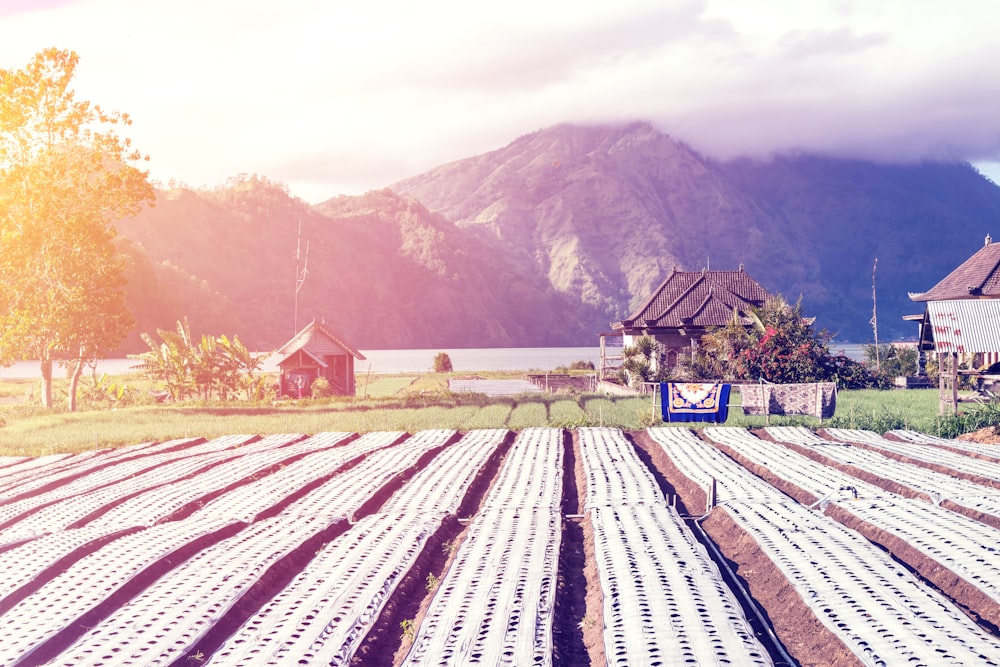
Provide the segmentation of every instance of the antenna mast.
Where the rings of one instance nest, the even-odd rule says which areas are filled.
[[[873,315],[870,322],[873,327],[874,336],[875,352],[876,372],[881,375],[880,362],[880,354],[878,337],[877,318],[876,285],[875,281],[877,265],[877,256],[874,260],[872,278]]]
[[[301,252],[301,219],[298,220],[298,234],[295,260],[296,258],[296,274],[294,294],[293,335],[298,334],[298,296],[308,273],[308,261],[309,241],[307,240],[304,259]],[[300,260],[302,263],[300,271]]]

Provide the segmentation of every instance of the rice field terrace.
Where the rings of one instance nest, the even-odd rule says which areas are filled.
[[[666,426],[630,431],[607,427],[335,432],[195,437],[72,454],[0,457],[0,665],[615,665],[1000,665],[1000,446],[939,438],[904,429],[880,433],[853,429],[707,427],[698,431]]]

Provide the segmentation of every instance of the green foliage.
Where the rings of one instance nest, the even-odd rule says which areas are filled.
[[[652,336],[644,335],[635,339],[632,344],[622,348],[623,362],[622,366],[628,386],[636,388],[641,387],[643,383],[666,381],[670,376],[670,369],[666,366],[662,347]]]
[[[149,378],[162,383],[172,401],[177,401],[194,395],[209,401],[213,395],[224,400],[243,390],[247,400],[261,400],[264,396],[264,384],[258,374],[265,355],[253,355],[236,335],[231,338],[224,335],[213,337],[204,335],[197,342],[192,336],[188,322],[186,318],[177,322],[175,331],[158,330],[161,343],[156,343],[150,335],[143,333],[142,338],[150,349],[146,352],[127,356],[138,363],[134,368]]]
[[[595,370],[594,362],[587,360],[577,360],[572,362],[567,366],[561,366],[554,368],[555,372],[566,373],[573,371],[591,371]]]
[[[809,319],[802,314],[800,302],[792,306],[779,296],[767,301],[764,306],[753,313],[753,325],[748,327],[738,321],[735,314],[731,323],[704,336],[691,370],[695,377],[710,379],[716,378],[739,381],[757,381],[761,379],[775,383],[795,383],[834,380],[842,387],[871,387],[874,381],[862,366],[843,356],[831,356],[828,347],[830,336],[826,331],[815,332]]]
[[[396,394],[411,386],[416,379],[416,376],[375,376],[370,378],[366,376],[358,378],[358,385],[364,392],[366,397],[388,397]]]
[[[102,357],[122,341],[133,322],[124,302],[125,262],[116,252],[114,222],[136,215],[141,206],[155,198],[146,173],[134,166],[145,158],[116,132],[132,123],[127,114],[104,112],[99,106],[76,100],[71,84],[79,58],[74,52],[51,48],[38,53],[24,70],[0,70],[0,217],[0,363],[23,359],[37,359],[41,361],[43,406],[51,406],[52,362],[59,359],[74,359],[78,370],[84,361]],[[76,383],[68,393],[70,411],[76,408]]]
[[[313,398],[325,398],[333,395],[332,387],[327,379],[323,377],[319,377],[314,380],[310,386],[310,393]]]
[[[566,400],[558,400],[550,404],[549,408],[548,423],[550,426],[569,429],[592,425],[589,417],[576,400],[564,399]]]
[[[434,372],[441,373],[453,372],[453,367],[452,362],[449,356],[446,352],[439,352],[435,357],[433,363],[433,368]]]
[[[520,430],[548,422],[548,414],[546,402],[540,401],[518,402],[513,408],[508,419],[507,428],[514,430]]]
[[[826,423],[831,427],[868,430],[878,433],[884,433],[890,430],[910,428],[906,418],[901,412],[892,410],[884,406],[879,406],[870,410],[865,410],[855,407],[845,410],[839,410],[837,415]]]
[[[413,619],[404,619],[400,624],[402,633],[400,637],[400,640],[410,644],[414,640],[416,627]]]
[[[93,407],[121,407],[131,405],[136,401],[135,391],[123,382],[115,382],[105,373],[99,378],[94,377],[89,385],[82,389],[81,398],[84,402]]]
[[[1000,424],[1000,402],[991,402],[979,405],[959,414],[941,416],[936,419],[933,428],[928,431],[941,437],[954,438],[962,434],[971,432],[986,428],[993,427],[995,432]]]
[[[506,402],[494,401],[478,409],[462,426],[463,429],[481,429],[506,428],[513,407],[511,403]]]
[[[373,400],[358,400],[339,397],[279,403],[263,402],[190,403],[161,405],[145,403],[135,379],[118,377],[105,380],[108,387],[128,381],[137,404],[110,410],[95,410],[68,414],[26,403],[8,404],[0,401],[0,455],[36,455],[59,452],[75,452],[104,447],[188,437],[214,437],[235,433],[286,433],[291,423],[301,433],[395,431],[417,432],[424,429],[451,428],[461,431],[482,428],[501,428],[606,426],[633,430],[661,424],[657,406],[647,397],[580,396],[577,405],[584,413],[582,420],[569,398],[544,396],[487,398],[443,394],[406,404],[399,397]],[[903,427],[947,437],[1000,423],[1000,404],[979,405],[956,417],[938,417],[938,391],[930,389],[886,391],[872,390],[839,392],[837,416],[823,424],[847,428],[866,428],[878,432]],[[746,416],[731,410],[727,426],[763,427],[764,417]],[[0,379],[0,397],[24,397],[25,383]],[[818,426],[815,418],[771,416],[770,425]],[[515,401],[518,415],[512,414]]]
[[[685,374],[692,379],[717,380],[734,380],[745,379],[735,375],[742,370],[737,361],[742,351],[750,347],[754,343],[750,332],[738,319],[737,313],[734,311],[732,320],[727,325],[709,333],[702,337],[699,345],[693,358],[685,362]],[[755,319],[754,323],[759,332],[763,332],[764,328],[759,319]]]
[[[864,364],[874,377],[877,385],[883,388],[888,388],[894,386],[894,378],[901,376],[915,376],[918,368],[918,352],[916,348],[911,346],[898,346],[894,344],[882,344],[877,346],[870,344],[864,347]]]

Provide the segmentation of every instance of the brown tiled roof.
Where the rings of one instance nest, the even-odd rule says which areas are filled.
[[[647,301],[632,315],[611,326],[616,329],[641,328],[667,328],[724,326],[731,321],[735,310],[742,321],[747,324],[751,321],[746,316],[754,307],[761,307],[770,296],[764,288],[746,273],[741,265],[740,270],[688,272],[673,270]]]
[[[350,354],[360,361],[366,359],[363,355],[346,344],[326,326],[314,320],[300,331],[274,354],[279,358],[278,365],[300,350],[307,354],[315,360],[322,366],[326,366],[325,358],[331,355]]]
[[[912,300],[921,302],[966,299],[974,299],[986,297],[1000,298],[1000,243],[994,244],[987,238],[987,243],[927,292],[909,295]]]

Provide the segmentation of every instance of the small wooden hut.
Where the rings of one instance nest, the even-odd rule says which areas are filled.
[[[279,394],[298,398],[311,395],[312,382],[321,377],[327,379],[334,395],[355,395],[355,382],[354,361],[366,359],[362,354],[348,345],[325,325],[314,320],[299,332],[275,353],[278,359],[277,364],[280,369],[280,381]]]

